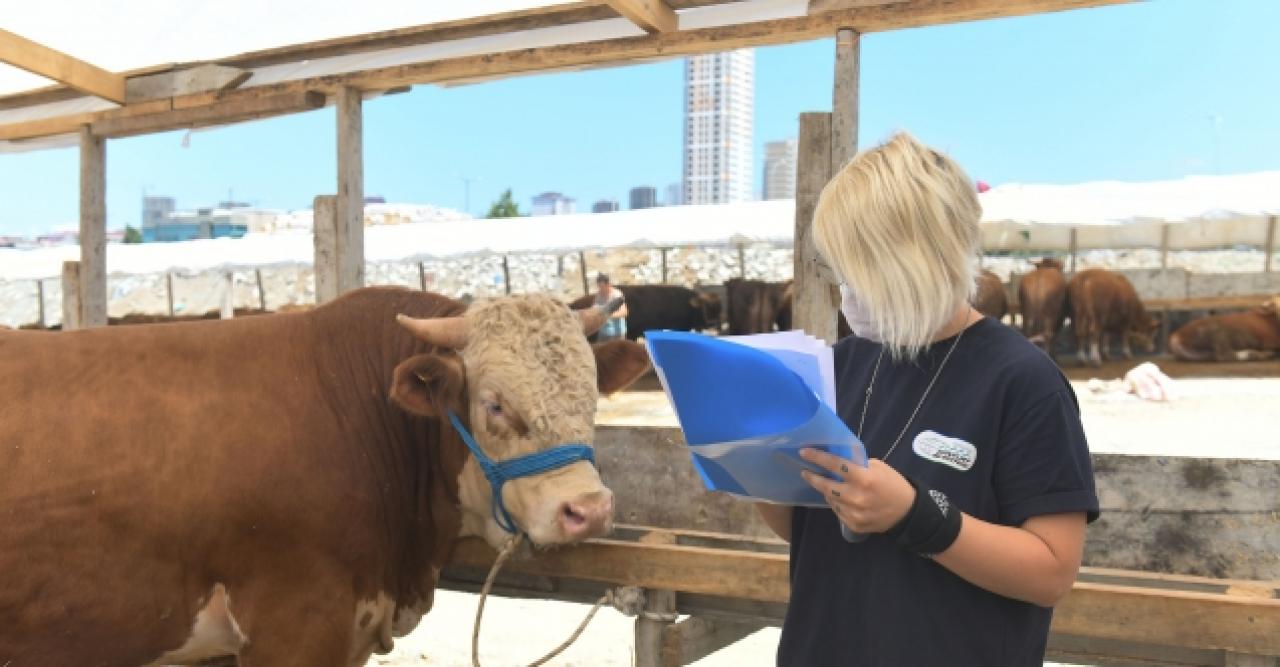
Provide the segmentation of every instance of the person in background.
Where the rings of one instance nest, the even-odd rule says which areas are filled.
[[[825,474],[802,473],[828,504],[819,508],[757,504],[762,519],[790,545],[791,596],[776,657],[778,665],[932,666],[1042,666],[1053,606],[1070,591],[1081,563],[1086,526],[1099,512],[1089,454],[1074,390],[1051,359],[1017,332],[977,313],[968,303],[974,293],[981,210],[974,185],[954,161],[903,133],[858,155],[825,186],[815,210],[812,238],[841,284],[842,311],[853,332],[834,346],[838,414],[867,447],[868,467],[810,448],[800,455]]]
[[[594,305],[603,306],[617,298],[624,299],[622,306],[612,313],[610,317],[598,332],[596,340],[600,342],[626,338],[626,318],[628,310],[623,292],[612,285],[609,276],[601,272],[596,277],[597,291],[594,298]]]

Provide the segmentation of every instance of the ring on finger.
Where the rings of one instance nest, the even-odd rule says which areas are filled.
[[[840,497],[841,495],[838,489],[832,488],[831,491],[831,495],[835,497]]]

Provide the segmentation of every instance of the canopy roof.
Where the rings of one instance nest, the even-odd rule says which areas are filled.
[[[335,91],[347,85],[371,95],[416,84],[457,84],[525,74],[621,64],[828,37],[841,27],[870,32],[1119,3],[1126,0],[680,0],[492,0],[465,2],[388,1],[355,6],[335,0],[232,0],[176,3],[165,0],[138,0],[126,6],[90,0],[50,0],[23,4],[23,12],[10,12],[0,33],[0,60],[60,79],[58,83],[0,63],[0,152],[70,144],[84,124],[97,136],[110,137],[220,124],[307,110],[329,103]]]

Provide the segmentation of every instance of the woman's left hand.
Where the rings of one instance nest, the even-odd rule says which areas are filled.
[[[902,475],[879,459],[869,459],[868,467],[864,468],[849,460],[812,448],[801,449],[800,457],[829,471],[842,481],[833,480],[808,471],[801,472],[805,480],[818,491],[832,508],[839,520],[851,530],[858,533],[880,533],[894,527],[909,511],[915,499],[916,491]]]

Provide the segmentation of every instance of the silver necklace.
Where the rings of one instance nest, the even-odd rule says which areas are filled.
[[[913,422],[950,357],[958,345],[969,325],[967,321],[948,350],[934,375],[927,386],[909,418],[887,452],[881,457],[881,461],[887,461]],[[864,432],[863,428],[868,407],[873,391],[875,382],[884,354],[883,347],[874,366],[872,376],[867,389],[858,429],[858,437],[862,438]],[[971,307],[966,313],[966,321],[972,312]]]

